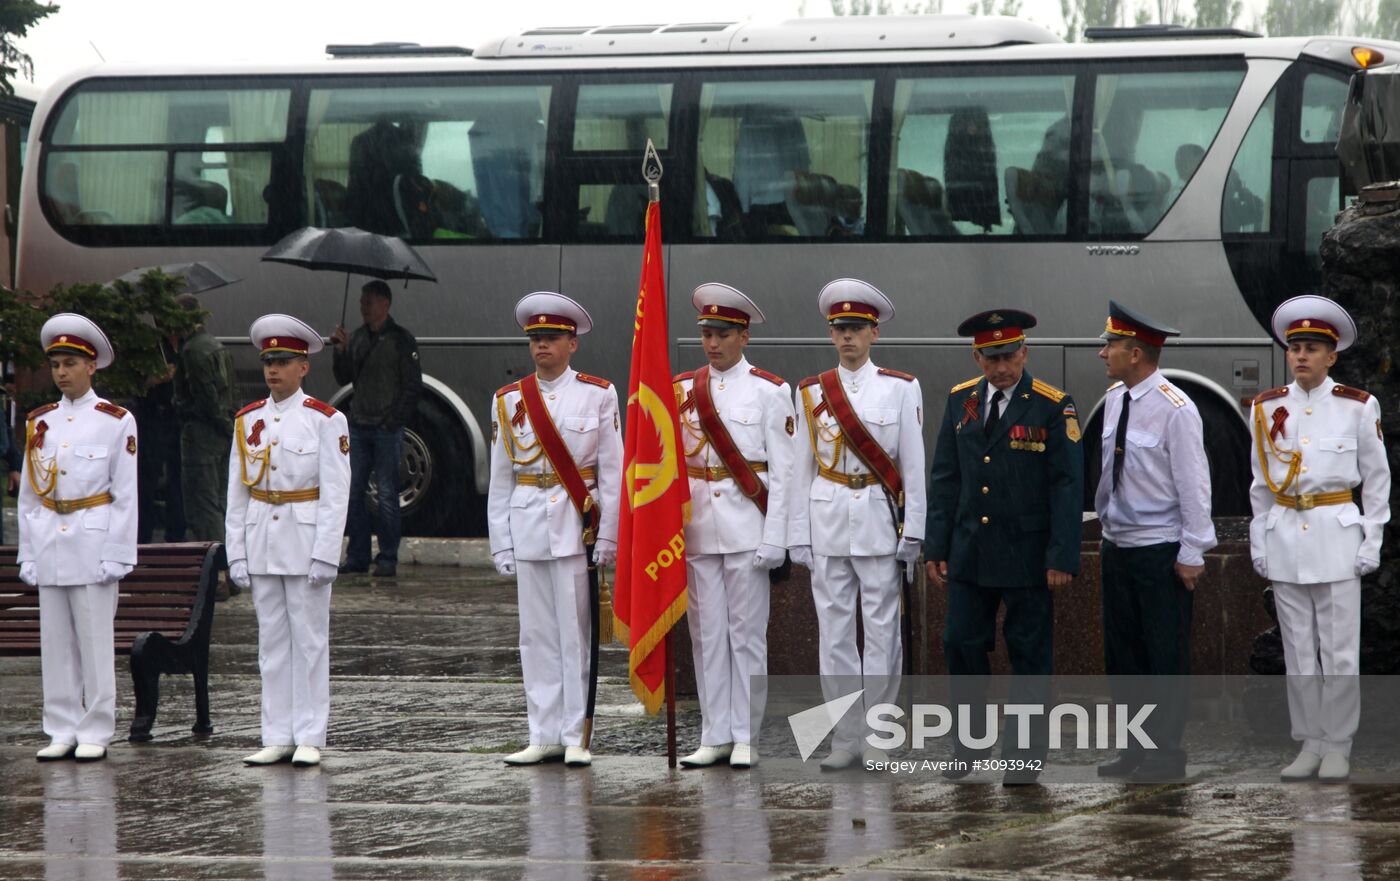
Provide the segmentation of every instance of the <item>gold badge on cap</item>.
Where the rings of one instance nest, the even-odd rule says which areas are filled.
[[[993,313],[986,319],[989,324],[1001,324],[1005,319],[997,313]]]
[[[719,307],[716,305],[711,305],[710,309],[711,313],[717,313]]]
[[[845,310],[849,310],[852,308],[852,304],[850,302],[847,302],[843,303],[843,309]]]
[[[1312,323],[1309,319],[1304,319],[1301,323],[1301,327],[1307,328],[1311,327]]]
[[[270,341],[270,346],[277,346],[278,344],[278,339],[276,338],[271,338]]]

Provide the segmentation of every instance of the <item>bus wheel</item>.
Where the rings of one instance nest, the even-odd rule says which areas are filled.
[[[475,491],[469,441],[464,431],[447,409],[431,397],[425,396],[418,405],[416,413],[405,426],[399,472],[403,536],[464,536],[481,534],[484,530],[484,502]],[[369,505],[375,510],[375,490],[371,483]]]

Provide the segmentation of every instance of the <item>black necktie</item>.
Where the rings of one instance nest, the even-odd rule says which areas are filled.
[[[1118,487],[1125,457],[1126,432],[1128,424],[1131,395],[1124,392],[1122,406],[1115,433],[1115,444],[1112,470],[1113,486],[1114,491]]]
[[[992,397],[988,414],[984,427],[984,435],[989,439],[993,437],[996,431],[1000,418],[1000,405],[1004,397],[1004,392],[998,389]]]

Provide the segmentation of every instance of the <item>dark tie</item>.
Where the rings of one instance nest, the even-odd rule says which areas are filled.
[[[1131,395],[1125,392],[1123,396],[1123,402],[1115,433],[1115,443],[1112,473],[1114,491],[1118,487],[1125,456],[1126,433],[1128,424]]]
[[[984,427],[984,435],[989,439],[995,435],[1001,415],[1000,410],[1000,405],[1005,396],[1003,390],[997,390],[992,397],[988,414]]]

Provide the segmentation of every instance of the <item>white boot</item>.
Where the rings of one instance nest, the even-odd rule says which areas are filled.
[[[568,746],[565,750],[564,762],[566,766],[573,767],[585,767],[591,765],[592,757],[589,749],[582,746]]]
[[[1317,775],[1323,759],[1319,754],[1306,750],[1302,750],[1292,763],[1283,769],[1280,774],[1281,780],[1285,782],[1294,782],[1312,779]]]
[[[318,748],[306,745],[297,746],[292,756],[292,764],[297,767],[305,767],[319,765],[321,762],[321,754]]]
[[[844,750],[833,750],[827,758],[820,763],[820,768],[824,771],[830,771],[843,770],[850,767],[856,760],[857,757],[854,754]]]
[[[74,751],[74,757],[77,762],[91,762],[105,759],[107,751],[105,746],[93,744],[79,744]]]
[[[1327,783],[1338,783],[1345,782],[1349,777],[1349,761],[1346,755],[1336,752],[1328,752],[1322,759],[1317,775],[1319,781]]]
[[[253,766],[270,765],[290,761],[296,749],[293,745],[275,745],[264,747],[257,752],[244,758],[243,762],[247,765]]]
[[[75,752],[75,744],[54,741],[36,753],[36,759],[42,762],[55,761],[69,758]]]
[[[872,763],[879,763],[888,762],[888,754],[883,750],[871,747],[869,747],[862,753],[862,766],[869,769]]]
[[[733,744],[724,744],[717,746],[701,746],[693,753],[680,759],[680,765],[689,768],[709,767],[730,757],[733,751]]]
[[[730,767],[744,769],[757,765],[757,754],[750,744],[742,743],[735,743],[729,761]]]
[[[508,756],[504,760],[507,765],[530,765],[563,759],[566,751],[564,746],[556,744],[532,745]]]

